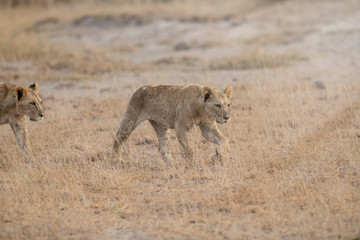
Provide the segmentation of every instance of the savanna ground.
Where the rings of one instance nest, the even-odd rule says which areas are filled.
[[[339,1],[261,0],[251,1],[181,0],[157,1],[153,0],[135,1],[54,1],[46,0],[20,1],[8,0],[0,3],[0,81],[27,86],[38,80],[46,111],[46,118],[40,123],[28,123],[34,155],[26,164],[9,126],[0,126],[0,239],[332,239],[360,239],[360,1]],[[222,165],[211,165],[209,160],[216,147],[202,139],[199,129],[194,129],[191,138],[195,154],[195,168],[185,170],[178,143],[173,133],[171,148],[174,154],[174,163],[168,166],[163,163],[157,149],[157,138],[149,123],[144,123],[135,130],[125,146],[125,166],[111,162],[110,155],[114,137],[132,93],[143,84],[182,84],[199,83],[223,89],[228,85],[233,85],[233,110],[231,123],[218,127],[229,139],[231,151]]]

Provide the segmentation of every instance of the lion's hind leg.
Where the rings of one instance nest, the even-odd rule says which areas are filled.
[[[159,143],[159,150],[161,154],[164,161],[166,162],[170,162],[172,159],[172,157],[168,147],[169,147],[168,141],[169,139],[169,130],[152,120],[148,121],[150,122],[154,129],[158,137]]]
[[[139,114],[132,114],[128,112],[127,111],[121,121],[120,127],[116,135],[115,140],[113,145],[113,149],[114,157],[119,159],[120,161],[121,157],[121,148],[122,144],[126,141],[132,132],[143,120],[139,118]]]

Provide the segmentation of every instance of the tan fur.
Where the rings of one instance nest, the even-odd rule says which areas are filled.
[[[28,132],[26,124],[26,115],[33,121],[40,121],[44,115],[43,111],[42,102],[40,98],[37,94],[38,88],[38,84],[34,83],[28,88],[23,87],[10,84],[0,83],[0,125],[9,123],[15,135],[17,141],[20,146],[25,153],[28,153],[30,150],[28,143],[29,141]]]
[[[221,160],[228,151],[228,141],[219,130],[216,123],[226,123],[230,117],[230,103],[232,92],[232,87],[226,88],[224,92],[202,85],[193,84],[182,87],[180,86],[168,86],[164,85],[154,86],[144,86],[140,88],[133,94],[126,111],[122,119],[120,127],[117,133],[113,147],[115,157],[120,159],[120,152],[122,144],[129,136],[134,129],[143,121],[148,120],[156,131],[159,141],[159,150],[163,159],[167,162],[171,160],[171,155],[168,148],[168,133],[169,129],[175,129],[176,133],[184,155],[187,159],[192,159],[193,153],[189,145],[187,135],[190,129],[196,125],[200,127],[203,136],[209,141],[218,145],[216,153],[212,158],[214,160]]]

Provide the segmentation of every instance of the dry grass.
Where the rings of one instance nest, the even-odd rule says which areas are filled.
[[[99,238],[124,229],[131,233],[119,231],[119,234],[133,234],[137,231],[146,235],[145,239],[160,238],[164,239],[213,238],[335,238],[352,239],[359,235],[360,188],[359,173],[359,132],[360,108],[358,99],[350,96],[356,96],[360,88],[347,83],[327,85],[325,90],[319,90],[308,81],[282,80],[274,83],[265,80],[235,85],[233,121],[221,130],[230,138],[231,152],[224,165],[212,167],[207,164],[214,149],[201,140],[199,132],[195,130],[192,141],[196,143],[196,169],[185,171],[175,138],[172,147],[176,155],[174,166],[164,166],[157,151],[155,135],[149,124],[142,125],[134,132],[126,147],[128,153],[128,166],[113,165],[107,155],[111,150],[112,140],[129,97],[82,97],[72,101],[60,98],[46,99],[48,107],[47,121],[30,125],[30,136],[36,136],[32,143],[37,152],[30,164],[22,163],[20,152],[8,127],[1,133],[1,140],[6,147],[2,149],[1,173],[2,238]]]
[[[360,109],[358,95],[359,87],[348,82],[328,84],[325,90],[316,88],[311,81],[288,79],[273,82],[262,79],[251,83],[235,84],[235,94],[233,120],[229,125],[221,128],[230,140],[231,151],[223,166],[209,166],[208,161],[214,149],[202,140],[198,131],[194,131],[192,140],[195,144],[196,168],[186,172],[175,138],[172,145],[175,156],[174,166],[164,166],[157,151],[156,135],[148,124],[141,125],[134,133],[126,145],[128,164],[124,167],[112,164],[107,154],[111,152],[112,141],[129,96],[121,98],[115,93],[100,97],[100,92],[95,91],[92,98],[85,96],[70,100],[56,96],[45,100],[48,107],[47,120],[39,124],[30,124],[30,135],[35,137],[32,143],[37,152],[30,163],[24,163],[9,127],[2,126],[1,142],[7,147],[2,149],[1,173],[1,220],[2,224],[1,238],[100,238],[107,238],[114,234],[136,234],[148,239],[231,238],[333,238],[352,239],[359,235],[360,188],[358,155]]]
[[[301,55],[272,53],[270,45],[268,51],[259,51],[209,59],[186,52],[170,52],[175,57],[161,56],[159,61],[139,62],[108,58],[110,53],[136,55],[144,46],[94,46],[69,42],[53,41],[44,29],[33,29],[40,20],[53,19],[67,27],[85,15],[112,16],[126,13],[151,19],[172,16],[181,20],[204,24],[228,17],[244,16],[260,3],[265,5],[282,3],[282,1],[244,1],[243,11],[235,12],[240,1],[226,1],[221,9],[218,1],[209,1],[203,9],[195,8],[192,1],[171,1],[162,3],[155,1],[116,2],[122,6],[120,10],[105,4],[93,9],[90,1],[81,6],[48,8],[29,9],[0,9],[0,80],[28,85],[29,79],[41,79],[40,88],[46,109],[46,118],[40,123],[28,123],[34,154],[26,164],[9,126],[0,126],[0,239],[359,239],[360,235],[360,107],[358,73],[354,66],[335,71],[335,67],[327,72],[316,71]],[[144,123],[135,130],[125,146],[125,165],[111,162],[109,156],[114,137],[127,104],[134,90],[142,84],[174,83],[184,84],[190,82],[201,83],[223,88],[230,83],[234,88],[232,121],[227,125],[218,127],[229,139],[231,150],[223,165],[212,166],[209,161],[216,148],[202,139],[199,129],[193,129],[191,140],[194,144],[195,168],[186,171],[176,139],[173,134],[171,148],[174,153],[174,163],[168,166],[163,163],[157,149],[156,135],[149,124]],[[220,39],[204,39],[212,48],[228,46]],[[290,67],[297,64],[308,64],[305,72]],[[282,34],[275,36],[274,42],[281,42]],[[185,66],[186,73],[179,71],[179,66]]]

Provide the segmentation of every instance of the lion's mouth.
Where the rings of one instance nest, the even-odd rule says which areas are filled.
[[[226,124],[228,121],[227,120],[223,121],[217,121],[219,120],[215,121],[219,124]]]
[[[31,121],[38,122],[42,120],[42,117],[38,119],[34,118],[30,118]]]

